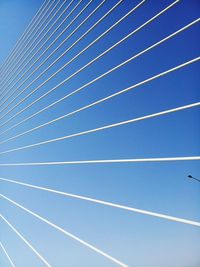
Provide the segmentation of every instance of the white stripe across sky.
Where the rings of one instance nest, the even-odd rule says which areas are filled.
[[[145,207],[146,199],[143,193],[141,202],[137,204],[137,189],[117,189],[112,180],[112,189],[107,196],[100,195],[102,191],[91,191],[85,179],[81,185],[70,185],[70,179],[79,179],[79,168],[91,168],[92,179],[101,179],[103,188],[103,179],[116,178],[105,168],[112,168],[117,174],[116,167],[123,170],[123,187],[128,186],[127,177],[135,180],[139,166],[144,174],[148,167],[153,168],[160,173],[160,168],[172,164],[175,171],[185,164],[194,171],[200,160],[200,156],[194,148],[178,151],[175,144],[176,140],[166,150],[157,152],[162,132],[158,127],[156,148],[146,154],[146,144],[141,144],[141,155],[134,154],[135,144],[120,154],[108,156],[104,150],[102,155],[101,148],[95,150],[97,154],[88,154],[78,146],[85,142],[84,136],[88,136],[90,141],[86,144],[90,153],[90,143],[94,142],[107,129],[114,137],[116,128],[128,131],[126,126],[134,124],[136,129],[140,123],[145,125],[148,120],[155,126],[166,125],[168,131],[174,130],[168,127],[170,118],[178,124],[180,116],[184,116],[182,122],[193,127],[193,121],[187,122],[187,118],[194,114],[194,122],[200,106],[200,100],[188,91],[193,90],[195,70],[190,77],[192,71],[199,66],[200,56],[187,50],[187,43],[184,49],[190,53],[179,59],[178,52],[182,45],[180,40],[198,28],[200,17],[191,16],[188,8],[188,18],[176,18],[181,21],[171,29],[160,34],[159,22],[166,20],[170,26],[170,15],[181,13],[185,2],[178,0],[160,3],[154,8],[156,1],[151,4],[146,0],[139,0],[131,4],[123,0],[108,1],[80,0],[41,0],[42,4],[20,37],[0,68],[0,167],[3,173],[0,177],[1,189],[0,196],[2,209],[0,213],[1,228],[9,231],[9,237],[2,235],[0,239],[3,261],[12,267],[21,267],[12,246],[12,239],[16,236],[42,265],[48,267],[58,267],[42,248],[42,234],[37,236],[40,247],[25,233],[30,227],[25,219],[20,230],[19,222],[25,215],[29,219],[41,223],[68,238],[70,242],[76,242],[87,250],[103,258],[108,266],[112,265],[124,267],[137,266],[138,260],[135,253],[131,262],[127,255],[125,239],[111,249],[104,242],[86,235],[88,226],[95,229],[95,223],[89,224],[90,215],[85,208],[83,215],[88,217],[87,226],[80,220],[83,233],[70,225],[71,215],[64,208],[73,208],[73,213],[81,213],[72,207],[65,207],[65,203],[55,207],[69,222],[69,226],[62,226],[62,222],[52,222],[57,219],[55,214],[50,214],[51,210],[43,206],[46,200],[50,206],[52,196],[55,201],[72,200],[79,204],[89,203],[96,211],[109,212],[107,223],[111,221],[110,210],[122,216],[128,214],[128,223],[137,216],[149,223],[147,217],[154,219],[156,223],[162,223],[166,227],[185,227],[199,231],[200,221],[196,215],[192,205],[189,213],[170,210],[166,209],[167,205],[155,206],[152,199],[152,206]],[[111,110],[114,114],[111,120],[103,117],[99,120],[95,117],[96,123],[94,127],[89,119],[83,122],[83,128],[64,130],[55,123],[63,121],[63,126],[67,119],[80,114],[76,119],[81,119],[82,111],[97,112],[95,106],[104,111],[101,104],[108,103],[112,107],[113,101],[119,101],[120,112],[132,111],[121,104],[121,97],[128,97],[126,93],[154,82],[163,83],[157,91],[165,96],[167,85],[166,80],[170,75],[173,80],[174,93],[165,107],[156,97],[157,105],[151,111],[151,96],[148,104],[150,108],[120,117]],[[165,44],[173,51],[175,45],[177,52],[175,63],[170,56],[168,65],[152,71],[149,64],[147,71],[144,62],[144,76],[135,81],[128,72],[132,61],[137,66],[137,58],[141,62],[146,59],[144,55],[157,53],[161,47],[165,53]],[[148,37],[149,32],[153,35],[151,40],[135,53],[127,46],[124,51],[125,44],[136,41],[143,34]],[[63,151],[53,155],[42,154],[36,159],[34,152],[39,153],[37,149],[48,152],[52,144],[58,145],[59,141],[63,146]],[[34,201],[35,208],[31,208],[31,192],[39,193],[47,199],[40,205],[47,213],[42,212]],[[185,84],[176,83],[176,78],[184,69],[189,86],[187,95]],[[51,169],[59,172],[57,178],[63,178],[60,191],[50,184],[50,179],[57,184]],[[69,110],[64,108],[65,101],[82,97],[81,93],[90,100],[85,103],[81,98],[77,106],[69,101]],[[127,71],[129,82],[122,83],[127,76],[123,76],[118,86],[116,73],[120,70]],[[107,66],[106,57],[110,57],[120,50],[118,62]],[[37,181],[40,174],[44,176],[45,170],[49,175],[42,187]],[[115,139],[126,147],[126,141],[123,135]],[[123,195],[125,191],[134,195],[130,202]],[[9,211],[13,215],[13,211],[17,214],[16,221],[10,219]],[[103,169],[106,175],[96,174],[96,168]],[[89,74],[87,80],[82,79],[85,69]],[[157,28],[150,32],[154,21],[158,24]],[[69,147],[78,144],[72,154]],[[68,259],[66,254],[63,264],[68,265]],[[105,82],[113,75],[113,83]],[[136,90],[133,97],[140,95],[140,90]],[[27,149],[30,154],[27,158],[23,156]],[[136,19],[136,26],[132,26],[131,20]],[[53,244],[58,251],[61,244]],[[96,74],[96,66],[100,68],[100,73]],[[149,135],[140,131],[141,137]],[[131,232],[123,223],[122,228]],[[89,53],[93,50],[97,49],[97,54]],[[52,131],[44,128],[51,125]],[[33,170],[34,175],[30,175],[28,170]],[[90,178],[86,169],[85,178]],[[166,201],[160,192],[155,192]],[[195,201],[188,200],[188,206]],[[97,87],[100,81],[103,88]],[[95,89],[100,95],[94,95]],[[139,264],[144,264],[142,257]],[[180,133],[175,132],[176,139]],[[114,38],[110,43],[109,36]],[[100,47],[108,41],[108,45]],[[93,95],[88,97],[87,91]],[[78,83],[73,83],[77,77]],[[44,134],[39,129],[45,129]],[[36,140],[30,134],[35,134]],[[75,143],[66,141],[72,139]],[[82,62],[82,55],[86,61]],[[177,203],[176,210],[180,208]],[[153,58],[152,62],[159,59]],[[91,216],[95,219],[95,213]],[[152,10],[147,10],[151,6]]]

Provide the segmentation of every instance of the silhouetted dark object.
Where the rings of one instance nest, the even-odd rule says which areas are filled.
[[[192,176],[193,175],[188,175],[188,178],[193,179],[199,182],[200,182],[200,179],[198,179]]]

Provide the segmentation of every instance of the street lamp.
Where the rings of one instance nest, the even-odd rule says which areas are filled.
[[[188,178],[193,179],[199,182],[200,182],[200,179],[193,177],[192,175],[188,175]]]

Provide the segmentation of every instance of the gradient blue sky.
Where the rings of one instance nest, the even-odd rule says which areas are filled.
[[[1,182],[0,192],[29,208],[128,264],[129,266],[146,267],[200,267],[199,249],[200,245],[200,231],[195,227],[168,221],[63,197],[48,193]],[[200,221],[200,184],[187,179],[188,173],[200,178],[199,162],[187,162],[123,164],[37,167],[1,167],[0,176],[77,194],[88,196],[179,217]],[[199,134],[200,130],[199,119],[199,107],[189,110],[67,140],[0,156],[0,162],[21,162],[133,158],[158,157],[191,156],[199,155],[200,149]],[[90,109],[0,146],[1,151],[94,128],[199,101],[199,62],[191,65]],[[199,56],[200,29],[198,24],[95,83],[81,92],[6,134],[1,136],[2,140],[81,107],[182,63]],[[198,0],[183,0],[166,13],[61,87],[12,121],[0,130],[4,130],[58,99],[106,71],[199,17],[200,5]],[[64,236],[52,228],[4,200],[1,200],[1,212],[38,250],[52,265],[58,267],[101,266],[116,266],[107,260],[73,240]],[[25,102],[4,118],[1,123],[30,103],[140,25],[172,2],[168,1],[149,0],[117,27]],[[2,63],[42,3],[42,0],[0,0],[0,62]],[[57,64],[26,91],[15,103],[26,95],[139,2],[125,0],[116,10],[77,45]],[[17,267],[40,267],[44,266],[32,252],[5,223],[1,222],[1,239]],[[116,0],[106,1],[103,7],[41,68],[44,69],[115,4]],[[75,23],[65,33],[65,38],[101,1],[95,0]],[[0,267],[10,267],[4,254],[0,251]],[[68,23],[89,0],[84,0],[73,16],[69,17]],[[64,39],[60,38],[51,51]],[[31,79],[21,87],[23,88],[29,83]],[[73,6],[79,1],[75,0]]]

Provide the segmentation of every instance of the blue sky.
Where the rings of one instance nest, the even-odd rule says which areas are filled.
[[[197,227],[190,226],[85,202],[2,182],[0,192],[13,199],[83,239],[93,244],[131,266],[146,267],[198,267],[200,263],[199,248],[200,231]],[[1,177],[12,179],[96,198],[192,220],[200,221],[200,184],[187,179],[188,174],[199,177],[199,162],[185,162],[104,164],[94,165],[79,165],[27,167],[1,167]],[[0,162],[10,163],[15,162],[35,162],[77,160],[135,158],[190,156],[198,156],[200,151],[199,134],[199,107],[184,111],[87,135],[45,145],[0,156]],[[199,62],[186,67],[75,115],[1,145],[1,151],[18,147],[74,133],[192,103],[199,101]],[[199,23],[163,44],[134,60],[65,101],[1,136],[3,140],[88,104],[199,56]],[[127,59],[199,17],[200,3],[196,0],[183,0],[146,27],[69,81],[64,85],[1,128],[0,133],[18,122],[51,103],[57,100]],[[53,266],[64,267],[93,266],[98,267],[115,265],[94,252],[60,233],[4,200],[1,200],[1,212],[38,250]],[[148,1],[114,29],[22,104],[1,120],[1,124],[22,109],[136,28],[173,2],[152,0]],[[42,3],[42,1],[2,0],[0,4],[0,30],[1,48],[0,59],[2,63]],[[126,0],[79,43],[61,60],[17,99],[16,103],[30,92],[125,14],[140,2]],[[1,222],[1,239],[16,265],[22,267],[44,266],[32,252],[5,223]],[[105,3],[55,55],[22,86],[21,90],[111,8],[119,1],[113,0]],[[61,42],[101,1],[95,0],[40,61],[37,67]],[[60,28],[59,33],[89,1],[84,0],[65,24]],[[0,266],[10,266],[2,251],[0,257]],[[43,49],[53,41],[53,36]],[[78,2],[75,0],[71,8]]]

